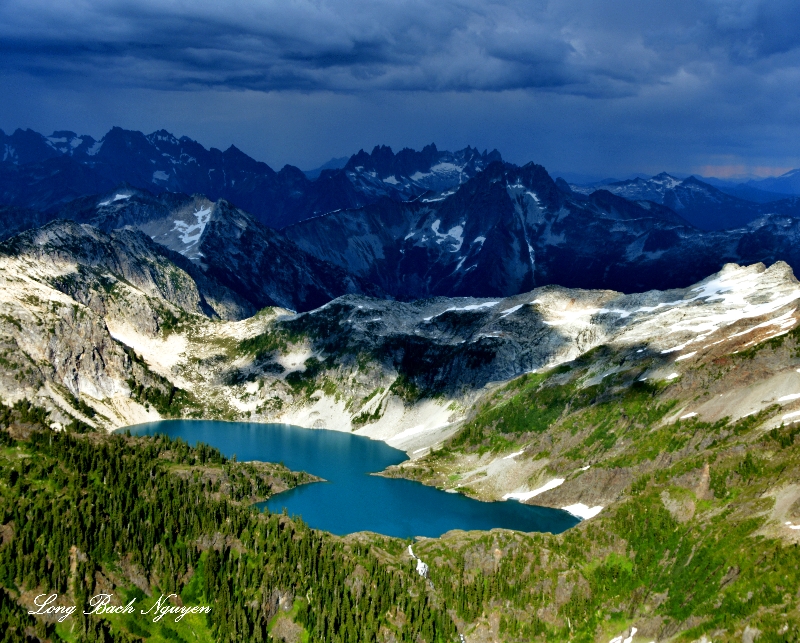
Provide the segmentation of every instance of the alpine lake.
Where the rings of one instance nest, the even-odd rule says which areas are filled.
[[[402,538],[418,536],[437,537],[450,530],[485,530],[501,528],[526,532],[561,532],[577,524],[579,519],[563,510],[526,505],[515,501],[483,502],[455,493],[450,493],[412,481],[370,475],[407,459],[407,454],[380,441],[333,430],[303,428],[289,425],[191,420],[169,420],[126,427],[132,434],[140,436],[162,434],[181,439],[192,445],[202,442],[217,448],[227,457],[235,456],[240,461],[282,462],[290,469],[314,474],[326,481],[302,485],[274,496],[256,507],[278,513],[285,509],[290,516],[299,516],[311,527],[340,535],[366,531]]]

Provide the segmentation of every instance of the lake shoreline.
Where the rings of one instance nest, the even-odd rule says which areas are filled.
[[[558,509],[515,503],[479,500],[407,479],[383,475],[387,468],[409,461],[406,453],[379,440],[327,429],[311,429],[286,424],[242,423],[195,420],[170,420],[161,422],[127,426],[121,429],[135,435],[162,433],[183,439],[191,444],[203,442],[219,449],[228,457],[236,455],[238,461],[280,462],[293,471],[303,471],[328,482],[323,485],[300,485],[256,505],[280,513],[285,506],[290,515],[300,515],[310,526],[339,535],[370,531],[394,537],[438,537],[451,530],[480,531],[502,528],[528,533],[546,531],[558,533],[579,523],[578,517]]]

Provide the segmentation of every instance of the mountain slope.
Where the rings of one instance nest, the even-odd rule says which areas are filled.
[[[123,228],[132,228],[143,232],[160,244],[184,256],[192,262],[191,272],[196,279],[203,275],[235,292],[251,311],[276,305],[302,311],[317,307],[346,293],[383,294],[380,289],[349,274],[346,270],[306,254],[280,233],[260,225],[253,217],[223,200],[215,203],[200,195],[190,196],[166,192],[156,196],[128,185],[121,185],[104,195],[85,197],[72,202],[57,215],[90,224],[108,232]]]

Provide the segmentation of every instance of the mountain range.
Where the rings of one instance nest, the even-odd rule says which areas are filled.
[[[128,228],[139,230],[161,245],[184,256],[197,269],[248,303],[243,315],[272,304],[300,311],[312,309],[338,296],[350,293],[409,300],[437,296],[506,297],[549,283],[579,288],[608,288],[626,292],[675,287],[700,279],[730,262],[783,261],[800,268],[797,242],[800,221],[779,215],[766,216],[741,229],[707,232],[694,228],[672,210],[651,201],[631,201],[602,190],[587,196],[560,188],[540,165],[520,167],[497,161],[457,188],[402,202],[385,197],[365,207],[328,213],[276,231],[260,224],[253,216],[225,201],[165,192],[158,196],[125,184],[103,195],[78,198],[60,210],[57,216],[93,226],[107,233]],[[38,213],[29,224],[44,223]],[[16,213],[17,229],[25,213]]]
[[[277,172],[264,163],[253,159],[234,146],[222,151],[215,148],[207,149],[188,137],[177,138],[162,129],[149,135],[115,127],[99,140],[60,130],[48,137],[30,130],[17,130],[9,136],[0,131],[0,203],[53,213],[77,197],[104,192],[124,183],[158,194],[166,191],[205,195],[212,200],[225,199],[248,211],[262,223],[273,228],[281,228],[297,221],[336,209],[359,207],[385,196],[397,200],[412,198],[432,189],[451,187],[473,176],[491,162],[500,158],[498,151],[480,153],[469,147],[454,153],[438,151],[435,145],[426,146],[420,153],[406,148],[395,155],[389,147],[376,146],[370,155],[362,151],[350,158],[342,169],[321,169],[313,182],[298,168],[287,165]]]
[[[733,197],[695,178],[680,180],[666,174],[585,188],[552,178],[543,167],[530,162],[522,167],[503,161],[498,152],[481,152],[471,147],[451,153],[430,145],[419,151],[379,147],[355,154],[339,169],[323,169],[315,181],[290,165],[276,172],[232,147],[223,152],[162,131],[149,135],[114,128],[99,141],[65,131],[46,137],[29,130],[3,136],[4,163],[0,164],[0,237],[4,238],[59,218],[90,225],[107,234],[123,229],[139,230],[159,244],[186,257],[192,269],[239,301],[239,308],[226,309],[220,316],[246,316],[267,305],[306,312],[346,293],[407,300],[439,296],[508,297],[545,285],[630,292],[679,287],[719,270],[725,263],[784,262],[799,270],[800,196],[761,204]]]

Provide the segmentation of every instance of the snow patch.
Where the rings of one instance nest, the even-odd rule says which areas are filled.
[[[694,417],[698,415],[696,412],[691,412],[689,413],[679,417],[679,419],[686,419]]]
[[[169,179],[169,175],[165,172],[160,170],[153,172],[152,179],[154,181],[165,181]]]
[[[800,298],[800,288],[793,290],[786,295],[764,303],[752,304],[746,301],[745,296],[755,291],[760,273],[743,275],[724,275],[692,290],[699,291],[698,295],[690,299],[660,304],[656,307],[643,307],[637,311],[650,312],[662,306],[684,305],[702,298],[710,301],[720,300],[725,310],[717,314],[710,314],[682,320],[669,328],[671,333],[690,331],[707,335],[743,319],[759,317],[776,311]],[[733,337],[747,333],[758,328],[777,324],[781,326],[795,323],[795,319],[788,320],[794,310],[774,319],[732,336]]]
[[[108,200],[98,203],[97,207],[102,207],[110,204],[117,201],[129,199],[133,195],[129,194],[116,194],[114,197]]]
[[[796,393],[798,394],[792,394],[783,396],[779,398],[778,398],[777,402],[785,402],[795,400],[800,398],[800,393]]]
[[[520,304],[506,310],[501,313],[500,318],[505,317],[512,314],[523,307],[526,304]]]
[[[196,223],[190,224],[179,220],[174,222],[173,231],[178,231],[181,240],[188,248],[196,244],[199,240],[210,218],[211,212],[211,206],[194,212],[196,219]]]
[[[775,325],[779,325],[781,329],[790,327],[794,325],[795,319],[791,316],[796,312],[796,308],[776,318],[772,319],[730,336],[729,339],[747,334],[757,329]]]
[[[419,558],[414,554],[413,550],[411,545],[408,546],[408,552],[411,557],[417,561],[416,568],[417,573],[424,578],[427,578],[429,569],[427,564],[426,564]]]
[[[502,498],[504,500],[514,499],[523,502],[541,494],[547,491],[558,487],[565,482],[565,479],[555,478],[541,487],[532,491],[522,492],[517,492],[505,494]]]
[[[445,162],[441,162],[431,167],[431,173],[439,174],[443,174],[462,173],[463,168],[452,163]]]
[[[633,638],[638,630],[636,627],[631,627],[630,633],[623,641],[623,636],[618,636],[612,639],[609,643],[632,643]]]
[[[424,318],[424,321],[429,321],[434,318],[442,315],[448,312],[456,312],[469,311],[492,307],[496,305],[501,302],[496,301],[492,302],[487,302],[480,304],[473,304],[462,307],[453,307],[449,308],[444,311],[433,316]]]
[[[510,454],[502,458],[504,460],[514,459],[516,457],[524,453],[524,448],[523,450],[516,452]]]
[[[449,190],[451,191],[446,191],[439,194],[439,197],[435,198],[424,198],[420,201],[424,203],[439,202],[444,200],[448,197],[455,194],[455,190]]]
[[[675,359],[676,362],[684,360],[692,357],[697,354],[695,350],[694,352],[688,353],[680,356]]]
[[[412,427],[401,432],[386,440],[387,443],[398,442],[402,441],[407,438],[423,433],[434,431],[445,427],[449,425],[449,422],[444,422],[428,427],[423,424]]]
[[[431,228],[437,238],[437,243],[440,244],[448,239],[452,239],[456,245],[449,251],[454,252],[458,252],[463,244],[463,228],[460,224],[453,227],[445,233],[440,232],[439,227],[442,222],[438,219],[432,223]]]
[[[589,507],[582,503],[577,503],[569,506],[562,507],[562,509],[581,519],[589,519],[599,514],[602,510],[604,506],[599,506]]]

